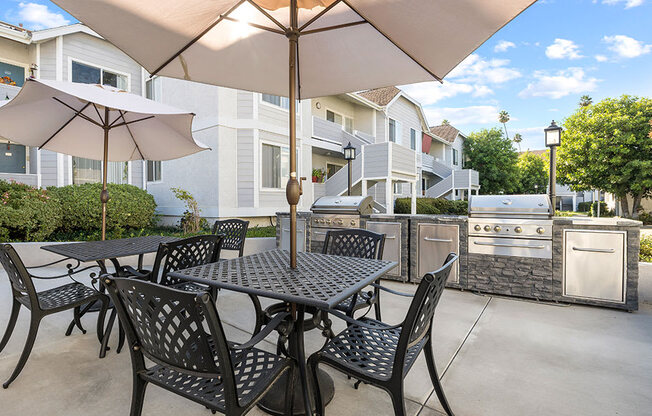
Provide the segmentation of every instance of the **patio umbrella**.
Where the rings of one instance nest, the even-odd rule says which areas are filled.
[[[291,266],[296,268],[296,208],[301,192],[296,166],[296,99],[317,97],[371,88],[442,79],[453,68],[504,25],[532,4],[532,0],[213,0],[53,0],[57,4],[121,49],[153,74],[289,97],[290,177],[286,190],[291,219]]]
[[[192,154],[209,148],[193,140],[191,129],[193,114],[114,88],[99,85],[40,80],[29,78],[16,97],[0,108],[0,136],[18,143],[89,159],[102,160],[103,164],[101,201],[102,205],[102,240],[106,237],[106,205],[109,199],[107,184],[108,161],[153,160],[168,160]]]

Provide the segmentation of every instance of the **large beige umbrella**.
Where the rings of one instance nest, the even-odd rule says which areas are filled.
[[[16,97],[0,108],[0,136],[24,145],[37,147],[75,156],[103,161],[103,189],[100,197],[102,204],[102,239],[105,240],[106,224],[106,207],[109,197],[106,187],[108,161],[153,160],[168,160],[192,154],[209,148],[193,139],[191,129],[193,114],[111,87],[97,85],[30,79],[26,82]]]
[[[53,0],[60,6],[132,57],[152,74],[284,96],[290,99],[289,147],[296,148],[296,98],[308,98],[386,86],[441,79],[460,62],[504,25],[532,4],[532,0],[211,0]],[[291,266],[296,268],[296,206],[300,197],[300,185],[297,179],[295,151],[290,151],[290,176],[286,192],[291,214]]]

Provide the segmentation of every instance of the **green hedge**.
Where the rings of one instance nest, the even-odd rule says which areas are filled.
[[[102,187],[98,182],[92,184],[72,185],[48,188],[48,192],[60,201],[63,214],[62,231],[71,231],[76,230],[89,231],[101,229],[101,219],[102,205],[99,198]],[[153,224],[156,206],[153,196],[135,186],[123,184],[108,184],[110,199],[107,205],[107,230],[149,227]]]
[[[578,212],[589,212],[591,208],[592,202],[588,201],[586,202],[579,202],[577,208]]]
[[[605,202],[600,201],[600,217],[613,217],[616,213],[612,210],[610,210]],[[596,201],[591,204],[591,210],[590,215],[594,217],[597,217],[598,201]]]
[[[58,200],[52,197],[51,193],[43,189],[37,189],[27,185],[14,182],[0,181],[0,241],[43,241],[62,225],[62,210]]]
[[[652,225],[652,212],[640,211],[638,216],[638,220],[643,222],[644,225]]]
[[[641,237],[640,246],[640,254],[639,258],[641,262],[652,262],[652,236],[648,236]]]
[[[466,215],[468,211],[468,201],[460,200],[453,201],[442,198],[417,198],[417,214],[426,214],[435,215],[439,214],[456,215]],[[397,214],[411,214],[411,198],[398,198],[395,203],[394,212]]]

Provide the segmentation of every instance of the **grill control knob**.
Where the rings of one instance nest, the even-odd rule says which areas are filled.
[[[340,225],[344,224],[343,223],[343,220],[341,219],[340,219],[336,222]]]
[[[481,230],[481,226],[479,225],[475,225],[474,228],[475,231],[479,231]]]
[[[484,228],[485,231],[489,232],[491,229],[492,228],[488,225],[485,225]]]
[[[539,234],[543,234],[545,231],[546,230],[542,227],[538,227],[536,230],[537,233]]]
[[[355,226],[356,224],[355,220],[351,220],[351,226]]]
[[[500,232],[501,231],[501,227],[497,225],[494,227],[494,231],[496,232]]]
[[[517,233],[521,233],[522,231],[522,227],[518,226],[517,225],[514,229],[515,232]]]

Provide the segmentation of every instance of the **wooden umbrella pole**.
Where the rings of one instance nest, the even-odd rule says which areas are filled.
[[[106,240],[106,221],[107,203],[109,199],[109,196],[107,188],[108,155],[108,147],[110,126],[109,125],[109,108],[105,106],[105,113],[103,126],[104,132],[103,166],[102,181],[102,190],[100,195],[100,199],[102,203],[102,240]]]
[[[290,28],[287,33],[289,41],[289,135],[290,161],[290,175],[286,189],[286,197],[290,207],[290,267],[294,269],[298,266],[296,258],[297,254],[297,205],[300,199],[301,189],[297,176],[296,143],[296,81],[297,77],[296,56],[299,32],[298,31],[298,12],[296,0],[290,0]]]

